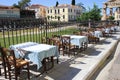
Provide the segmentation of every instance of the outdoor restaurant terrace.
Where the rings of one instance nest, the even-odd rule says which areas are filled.
[[[34,19],[30,18],[32,19],[0,19],[0,52],[2,57],[1,58],[1,72],[0,79],[4,80],[15,79],[19,78],[21,80],[27,80],[25,79],[34,80],[92,80],[97,79],[97,75],[101,70],[106,63],[111,60],[114,59],[113,57],[116,52],[117,45],[119,46],[120,33],[120,29],[119,24],[116,24],[116,21],[101,21],[97,22],[93,21],[79,22],[71,22],[67,23],[63,22],[49,22],[45,19]],[[111,69],[111,74],[108,74],[108,80],[113,79],[111,78],[115,79],[115,77],[114,76],[110,77],[109,75],[113,74],[112,71],[114,69],[108,68]],[[14,73],[16,74],[18,75],[14,75]]]

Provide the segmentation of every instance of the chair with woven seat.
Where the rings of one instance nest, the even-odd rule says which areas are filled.
[[[62,52],[62,45],[61,36],[59,35],[52,35],[52,38],[50,38],[50,44],[58,46],[58,48],[59,54],[61,50]]]
[[[41,43],[46,44],[50,44],[50,38],[48,37],[42,37]]]
[[[28,78],[28,80],[30,80],[29,66],[29,62],[25,60],[21,59],[19,59],[15,58],[15,55],[13,50],[10,50],[6,48],[0,47],[2,58],[4,65],[7,69],[6,73],[8,73],[9,79],[10,80],[11,80],[12,73],[11,73],[12,71],[15,75],[15,80],[18,80],[18,76],[20,73],[20,69],[24,67],[25,66],[27,66]]]
[[[0,65],[0,70],[3,66],[4,71],[4,75],[6,79],[7,77],[7,72],[6,68],[5,59],[3,57],[1,47],[0,47],[1,59],[0,60],[2,61]],[[1,70],[0,71],[0,75],[2,75]]]
[[[0,77],[2,73],[1,72],[2,64],[2,60],[0,55]]]
[[[94,42],[94,43],[98,43],[100,40],[100,38],[93,36],[88,36],[88,39],[89,43]]]
[[[69,54],[74,54],[75,56],[75,52],[77,52],[78,47],[76,50],[76,46],[71,44],[71,41],[70,36],[62,36],[61,38],[62,42],[63,54],[64,57],[64,54],[68,54],[69,57],[71,55]]]
[[[50,39],[50,44],[53,45],[57,46],[58,48],[59,53],[60,52],[60,48],[61,44],[60,40],[53,38]]]
[[[2,56],[0,56],[0,76],[2,76],[3,72],[2,74],[2,69],[4,69],[4,74],[5,78],[7,78],[6,67],[7,66],[3,66],[4,64],[2,58]]]

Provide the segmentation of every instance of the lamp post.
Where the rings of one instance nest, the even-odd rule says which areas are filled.
[[[91,19],[89,19],[88,23],[88,27],[91,28]]]

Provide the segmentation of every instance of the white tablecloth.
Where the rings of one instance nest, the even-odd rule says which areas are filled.
[[[103,36],[102,31],[94,31],[94,35],[95,37],[99,37]]]
[[[117,31],[120,31],[120,26],[115,26],[115,30]]]
[[[42,65],[41,61],[46,57],[54,56],[59,57],[58,47],[51,45],[44,44],[40,44],[36,43],[37,44],[32,43],[34,44],[30,43],[31,44],[32,44],[30,47],[29,42],[21,44],[20,44],[13,46],[15,45],[10,46],[10,48],[16,50],[20,48],[21,49],[26,51],[28,53],[25,53],[24,58],[29,60],[33,62],[35,64],[37,64],[38,70]],[[17,50],[15,54],[20,54],[20,53],[19,49],[18,52]],[[26,43],[26,47],[25,45]],[[23,48],[22,46],[23,44]]]
[[[106,28],[105,31],[105,33],[110,33],[110,28]]]
[[[87,42],[88,44],[88,37],[86,36],[73,35],[61,35],[64,36],[70,36],[71,40],[71,43],[74,45],[76,45],[80,47],[78,48],[82,47],[82,42]]]

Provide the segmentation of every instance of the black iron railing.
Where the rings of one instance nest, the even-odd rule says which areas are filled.
[[[52,22],[47,22],[47,20],[45,19],[37,19],[31,18],[27,19],[29,18],[23,19],[11,19],[6,18],[4,19],[0,19],[0,45],[6,47],[10,47],[8,46],[24,42],[33,41],[31,42],[36,42],[40,43],[41,42],[41,38],[43,37],[47,37],[53,35],[51,34],[56,34],[60,35],[61,34],[61,30],[65,30],[64,29],[63,27],[68,25],[69,25],[69,26],[74,24],[72,23],[68,23]]]
[[[95,26],[106,24],[116,22],[114,21],[98,21],[100,22],[93,21],[76,22],[47,22],[47,20],[45,19],[36,19],[32,18],[18,19],[2,18],[4,19],[0,19],[0,46],[6,47],[10,47],[8,46],[16,44],[30,41],[35,42],[41,43],[42,36],[43,37],[49,37],[53,35],[54,34],[60,35],[68,33],[66,34],[72,34],[73,31],[78,30],[81,26],[85,26],[88,27],[89,25],[88,23],[90,22],[92,28],[93,27],[97,27]],[[73,27],[71,28],[73,29],[68,30],[67,31],[69,25],[70,26],[69,28]]]

